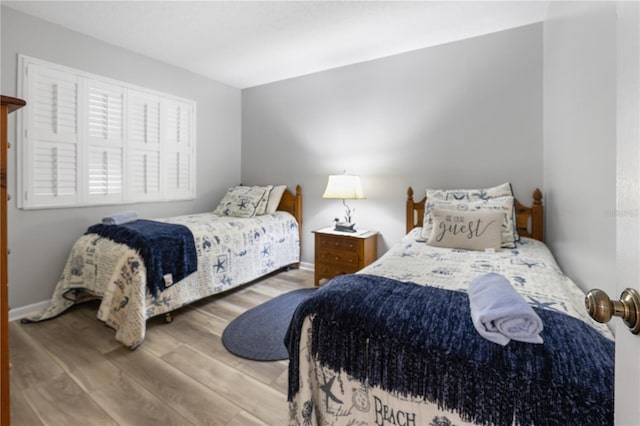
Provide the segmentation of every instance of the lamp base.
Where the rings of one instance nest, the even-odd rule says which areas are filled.
[[[334,231],[341,232],[345,232],[352,233],[356,232],[355,225],[355,223],[340,222],[336,222],[335,226]]]

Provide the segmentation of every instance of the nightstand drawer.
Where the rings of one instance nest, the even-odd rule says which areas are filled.
[[[353,234],[343,233],[337,233],[331,229],[323,229],[314,231],[315,237],[315,284],[318,285],[321,279],[330,279],[336,276],[356,272],[368,265],[376,259],[377,253],[377,232],[373,231],[367,231]]]
[[[356,265],[352,266],[320,263],[315,264],[315,272],[319,278],[330,278],[341,275],[353,273],[357,272],[359,269]]]
[[[322,237],[318,239],[318,249],[335,250],[339,250],[346,251],[357,252],[358,248],[357,242],[350,238],[323,235]]]
[[[344,265],[351,265],[357,268],[358,262],[358,255],[357,251],[349,252],[350,251],[327,250],[320,250],[317,254],[318,262],[327,262],[339,264]]]

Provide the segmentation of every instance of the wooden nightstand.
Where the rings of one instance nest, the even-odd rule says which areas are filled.
[[[377,231],[371,231],[351,233],[337,232],[330,228],[326,228],[314,231],[315,237],[315,267],[314,282],[317,287],[321,279],[330,279],[338,275],[353,273],[372,263],[377,257]]]

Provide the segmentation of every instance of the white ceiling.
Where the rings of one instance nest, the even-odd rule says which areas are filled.
[[[549,1],[426,1],[416,2],[394,1],[95,1],[3,1],[2,4],[107,42],[191,71],[237,88],[245,88],[369,60],[538,22],[544,19]]]

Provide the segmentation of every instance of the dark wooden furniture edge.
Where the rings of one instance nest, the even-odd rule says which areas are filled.
[[[8,253],[7,244],[7,207],[8,195],[6,191],[7,187],[7,151],[9,143],[7,139],[7,124],[9,114],[26,105],[24,100],[8,96],[0,95],[2,113],[0,119],[1,142],[0,151],[0,233],[0,306],[0,404],[0,425],[5,426],[10,426],[10,372],[8,326],[8,290],[7,257]]]
[[[298,223],[300,250],[302,246],[302,193],[300,185],[297,185],[295,189],[295,194],[287,188],[285,190],[278,206],[278,210],[285,211],[293,215]],[[296,268],[300,268],[300,262],[297,262]]]
[[[26,101],[25,101],[21,99],[7,96],[3,95],[0,95],[0,103],[3,105],[7,105],[8,110],[8,114],[26,105]]]
[[[533,192],[532,206],[528,207],[522,204],[517,200],[513,201],[516,213],[517,230],[520,236],[533,238],[540,241],[544,240],[542,193],[539,188]],[[414,227],[422,227],[426,200],[426,196],[418,201],[414,201],[414,192],[411,186],[407,190],[406,213],[406,233],[410,232]]]

